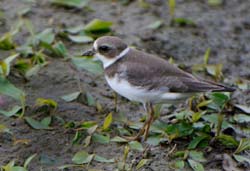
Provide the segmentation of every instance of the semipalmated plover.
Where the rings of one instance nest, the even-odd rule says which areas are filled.
[[[93,56],[102,61],[105,73],[105,77],[110,87],[119,94],[132,101],[141,102],[149,116],[141,130],[139,131],[138,135],[134,137],[135,139],[140,137],[144,133],[144,138],[146,140],[150,126],[151,122],[152,124],[154,114],[152,105],[156,103],[175,103],[186,99],[196,93],[220,91],[227,92],[231,92],[235,89],[209,81],[206,81],[195,77],[191,74],[186,72],[171,64],[167,61],[161,58],[135,49],[131,48],[118,37],[108,36],[104,36],[97,39],[93,44],[93,48],[83,53],[83,56]]]

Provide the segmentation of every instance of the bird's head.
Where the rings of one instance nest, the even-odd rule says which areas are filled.
[[[123,42],[120,38],[112,36],[105,36],[98,38],[94,43],[92,49],[90,49],[86,51],[81,55],[86,56],[93,56],[99,60],[102,61],[104,68],[108,67],[109,66],[115,62],[117,60],[125,55],[129,50],[129,48],[127,44]]]

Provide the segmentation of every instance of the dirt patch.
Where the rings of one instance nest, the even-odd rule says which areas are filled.
[[[202,62],[204,54],[207,48],[211,48],[210,63],[222,63],[226,83],[232,84],[239,78],[250,79],[250,20],[250,2],[242,0],[225,1],[224,5],[217,7],[211,7],[205,1],[190,1],[178,0],[176,8],[176,17],[185,17],[192,20],[196,23],[197,27],[171,27],[165,26],[153,31],[145,27],[161,18],[166,24],[170,22],[166,0],[149,1],[152,5],[147,9],[141,7],[139,2],[132,2],[125,6],[118,3],[112,4],[108,1],[91,1],[89,6],[94,10],[79,10],[56,7],[47,1],[38,1],[33,4],[18,0],[1,0],[0,8],[5,14],[5,25],[0,27],[0,34],[7,32],[17,19],[16,12],[26,7],[31,7],[31,12],[28,16],[37,31],[41,31],[48,27],[57,28],[63,25],[70,26],[75,26],[86,23],[96,18],[112,21],[114,25],[114,32],[128,43],[146,51],[157,54],[166,59],[172,56],[177,63],[182,63],[188,66]],[[73,155],[84,147],[80,145],[72,145],[73,133],[68,132],[57,122],[53,123],[53,131],[31,129],[23,120],[12,118],[6,118],[0,115],[0,121],[10,128],[16,139],[27,139],[31,142],[27,145],[20,144],[13,145],[12,138],[5,134],[0,136],[0,166],[15,158],[20,163],[30,155],[35,153],[39,155],[30,165],[30,170],[57,170],[55,167],[70,163]],[[37,98],[41,97],[54,99],[59,105],[55,115],[59,116],[67,122],[73,121],[96,120],[102,122],[104,115],[97,114],[95,108],[80,104],[76,102],[67,103],[60,98],[61,96],[78,90],[76,73],[70,66],[69,62],[56,58],[49,58],[49,64],[41,70],[37,76],[26,82],[12,75],[10,79],[16,85],[24,89],[27,94],[27,105],[32,106]],[[102,77],[94,81],[92,75],[86,72],[81,72],[82,85],[84,89],[91,92],[98,101],[109,110],[113,110],[114,104],[107,96],[112,97],[112,92]],[[169,159],[166,155],[172,146],[151,147],[151,159],[149,163],[143,170],[148,171],[152,170],[163,171],[171,170],[169,166]],[[96,153],[106,157],[119,159],[123,154],[124,147],[114,143],[103,145],[93,143],[85,150]],[[143,108],[119,98],[119,110],[125,112],[130,120],[137,120],[142,114]],[[250,94],[237,90],[234,101],[237,103],[250,105]],[[91,45],[75,45],[67,42],[67,47],[72,54],[77,54]],[[92,166],[97,169],[111,171],[117,169],[117,164],[104,164],[95,162]],[[221,170],[221,163],[211,169],[211,165],[207,165],[206,170]],[[141,154],[131,153],[129,157],[130,162]],[[17,40],[21,45],[26,35],[20,35]],[[10,52],[0,51],[1,58],[7,56]],[[27,112],[32,116],[32,111]]]

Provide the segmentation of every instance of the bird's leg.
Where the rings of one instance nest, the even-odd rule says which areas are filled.
[[[144,134],[144,136],[144,138],[147,137],[150,126],[151,123],[154,118],[154,114],[152,104],[150,103],[144,103],[143,105],[146,112],[148,116],[142,127],[137,134],[137,135],[130,137],[125,136],[124,138],[130,141],[139,140],[142,135]],[[143,133],[145,133],[145,129],[147,132],[146,134]],[[147,139],[143,139],[145,140]]]
[[[147,106],[147,112],[148,118],[146,122],[145,123],[146,127],[145,128],[144,137],[144,141],[146,141],[149,133],[149,131],[151,124],[154,120],[154,111],[152,103],[148,103]]]

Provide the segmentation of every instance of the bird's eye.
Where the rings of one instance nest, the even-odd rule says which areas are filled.
[[[98,48],[98,49],[103,52],[108,52],[106,51],[110,50],[110,47],[106,45],[103,45]]]

